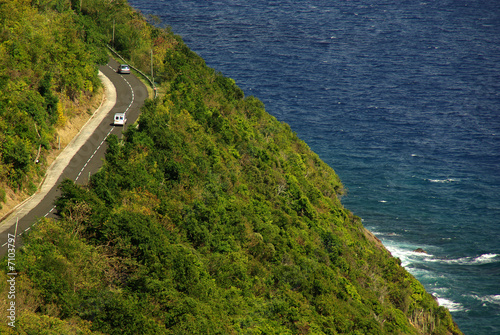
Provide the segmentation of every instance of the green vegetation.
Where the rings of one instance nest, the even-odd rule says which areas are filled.
[[[34,184],[45,171],[46,155],[55,139],[56,127],[64,125],[68,108],[91,96],[100,85],[97,75],[97,64],[107,62],[107,56],[103,49],[85,31],[86,18],[64,9],[63,2],[35,1],[30,5],[28,1],[2,0],[0,4],[0,98],[0,184],[16,190],[27,190],[32,193],[36,188]]]
[[[211,69],[176,36],[169,31],[152,27],[122,1],[84,1],[84,8],[73,0],[60,14],[63,1],[38,3],[31,10],[84,22],[83,27],[106,42],[112,42],[113,19],[116,31],[115,47],[138,66],[147,69],[148,50],[154,45],[157,76],[164,93],[160,98],[145,102],[137,127],[129,127],[123,140],[110,136],[104,165],[85,187],[66,180],[60,185],[62,195],[56,203],[61,220],[41,220],[24,239],[25,245],[17,255],[16,300],[19,308],[16,329],[0,324],[1,333],[22,334],[397,334],[460,334],[447,310],[439,306],[416,279],[408,273],[362,225],[360,220],[341,205],[342,186],[337,175],[284,124],[267,114],[262,103],[254,97],[246,97],[232,80]],[[6,263],[1,262],[0,294],[7,295]],[[5,321],[6,304],[0,303],[0,314]]]

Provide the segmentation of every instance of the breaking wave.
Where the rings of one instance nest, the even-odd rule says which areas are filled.
[[[447,264],[470,265],[479,265],[486,264],[495,263],[500,261],[499,254],[488,253],[475,257],[465,257],[454,259],[429,258],[428,261],[445,263]]]
[[[500,305],[500,294],[498,295],[490,295],[484,296],[472,295],[472,297],[482,302],[483,302],[483,306],[487,304],[489,304]]]
[[[435,294],[435,295],[440,306],[442,306],[450,310],[450,312],[457,312],[464,311],[466,310],[462,304],[460,303],[458,303],[448,299],[440,297]]]
[[[448,183],[460,181],[457,179],[452,178],[448,178],[446,179],[425,179],[428,181],[434,183]]]

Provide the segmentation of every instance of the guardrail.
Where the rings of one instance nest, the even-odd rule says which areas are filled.
[[[108,49],[112,52],[118,57],[125,63],[131,67],[131,68],[139,73],[148,80],[150,84],[153,89],[154,93],[154,98],[158,97],[157,96],[157,91],[156,86],[155,86],[153,81],[145,74],[140,70],[133,66],[126,60],[115,50],[111,47],[112,46],[107,45]]]

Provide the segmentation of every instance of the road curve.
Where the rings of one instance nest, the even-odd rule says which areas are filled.
[[[134,75],[123,75],[116,73],[118,63],[111,59],[108,64],[100,67],[99,76],[105,88],[105,99],[99,108],[76,136],[60,154],[48,169],[42,185],[36,193],[20,205],[0,223],[0,257],[6,254],[8,237],[19,236],[30,230],[31,226],[41,217],[56,217],[54,213],[54,201],[61,194],[57,187],[63,179],[68,178],[80,184],[87,183],[90,175],[95,172],[101,167],[105,152],[105,140],[111,134],[115,134],[120,137],[124,129],[113,125],[113,114],[119,112],[126,112],[127,118],[127,126],[133,124],[138,118],[141,106],[148,96],[147,87]],[[21,241],[17,237],[16,248],[21,245]]]

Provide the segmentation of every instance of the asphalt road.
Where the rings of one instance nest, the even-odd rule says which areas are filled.
[[[88,182],[89,176],[100,168],[105,154],[106,146],[105,140],[111,133],[121,137],[123,131],[137,120],[143,102],[148,96],[147,88],[134,74],[121,75],[115,72],[119,64],[111,59],[108,64],[99,68],[102,73],[107,78],[102,78],[107,90],[106,106],[101,106],[102,111],[96,113],[80,132],[72,143],[61,153],[48,171],[46,178],[40,190],[27,201],[20,206],[4,220],[0,224],[0,257],[7,253],[7,249],[12,247],[12,243],[8,242],[8,238],[16,236],[15,248],[18,248],[22,243],[20,236],[31,229],[32,225],[41,217],[57,217],[54,212],[54,201],[60,194],[58,187],[61,181],[66,178],[74,180],[79,184],[84,184]],[[125,127],[113,125],[113,115],[118,112],[126,112],[127,120]],[[59,165],[58,173],[51,170],[56,170]]]

